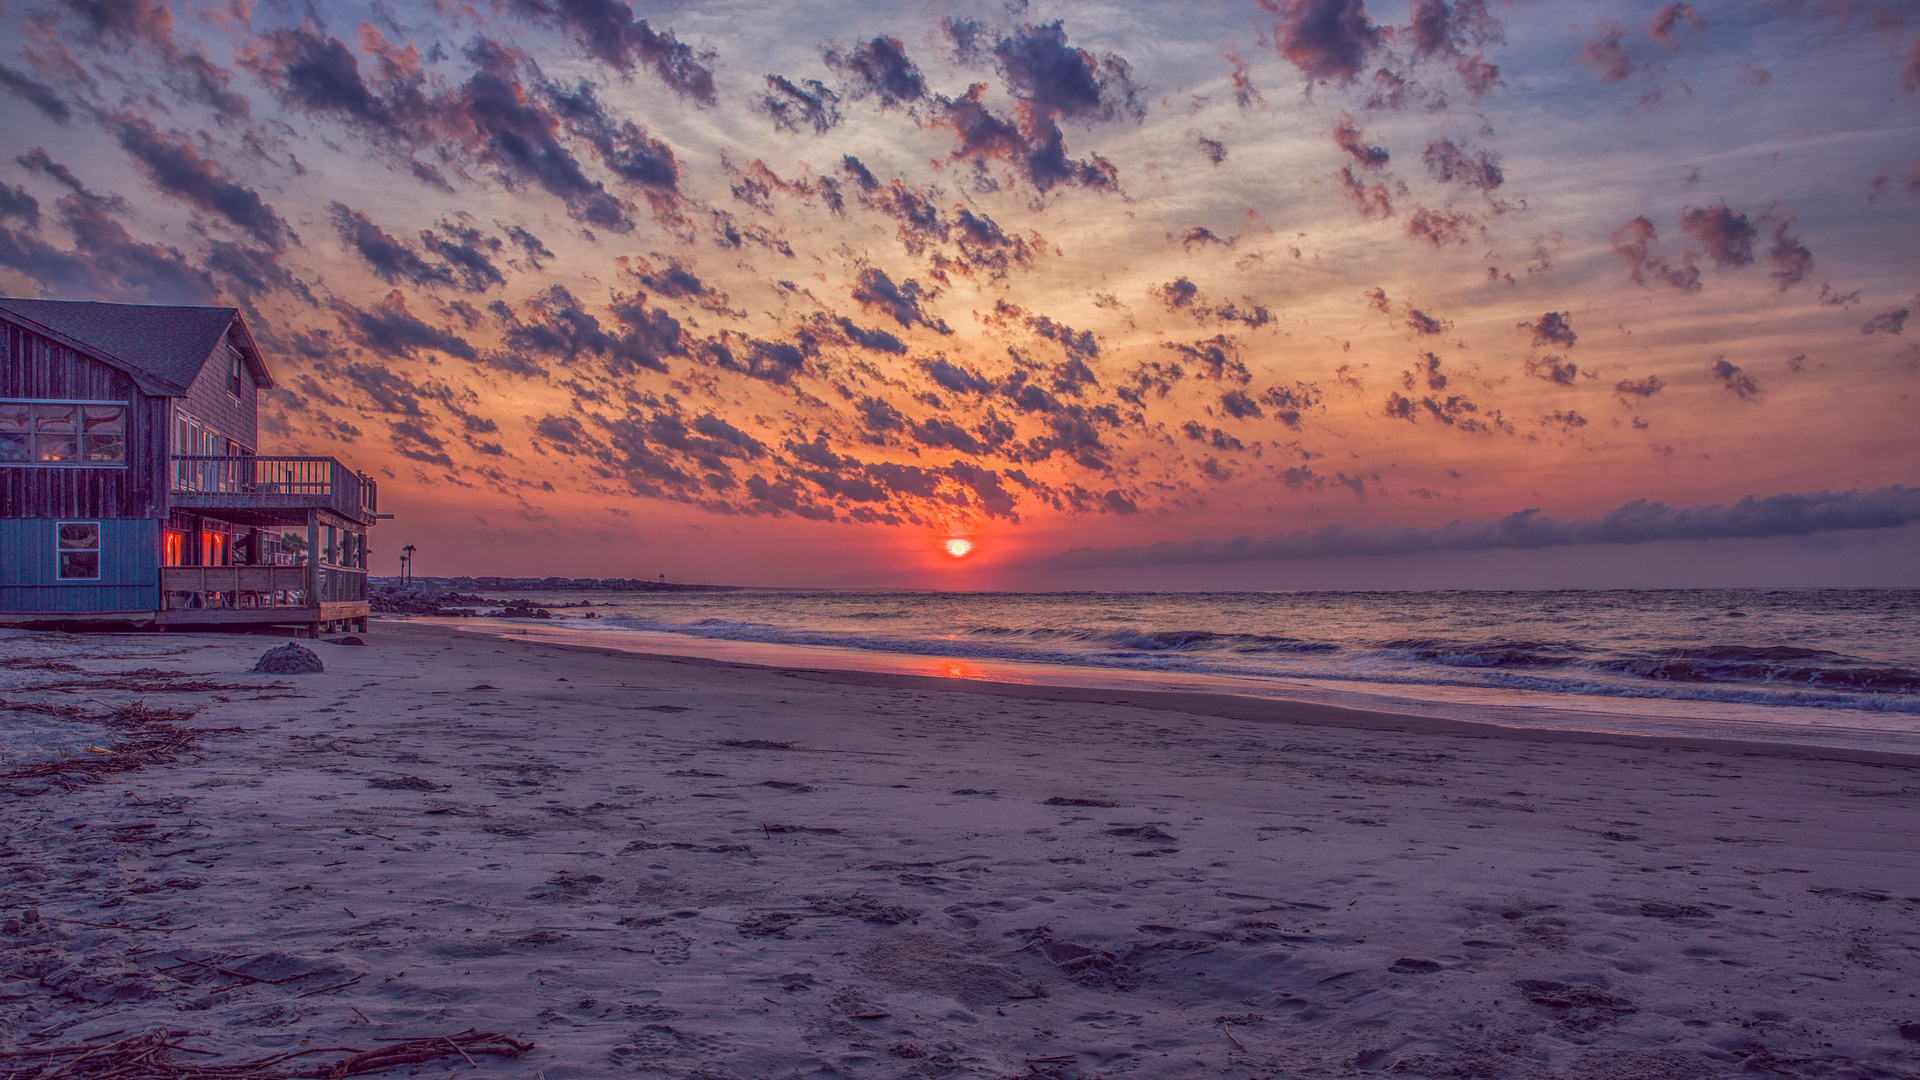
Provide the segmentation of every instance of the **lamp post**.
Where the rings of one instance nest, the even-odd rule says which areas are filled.
[[[412,584],[413,557],[417,546],[409,544],[402,547],[403,587],[410,588]]]

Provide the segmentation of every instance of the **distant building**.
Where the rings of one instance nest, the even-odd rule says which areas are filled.
[[[376,518],[374,481],[331,458],[262,456],[258,451],[257,394],[273,386],[272,376],[237,309],[0,298],[0,595],[0,625],[91,624],[141,627],[286,625],[317,633],[336,628],[366,628],[368,533]]]

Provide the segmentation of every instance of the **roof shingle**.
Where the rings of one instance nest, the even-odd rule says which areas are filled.
[[[0,308],[22,316],[110,356],[124,366],[184,390],[190,386],[240,313],[235,308],[125,304],[90,301],[64,301],[0,297]],[[270,378],[260,357],[250,356],[251,365],[270,386]]]

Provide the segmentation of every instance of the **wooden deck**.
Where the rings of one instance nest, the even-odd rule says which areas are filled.
[[[328,602],[313,606],[260,608],[70,612],[0,612],[0,626],[26,628],[64,625],[68,626],[130,624],[137,630],[165,630],[169,628],[253,627],[276,626],[296,627],[307,632],[327,632],[334,628],[364,630],[371,606],[365,602]]]
[[[170,461],[168,503],[174,508],[210,511],[246,524],[300,524],[310,510],[327,511],[355,524],[372,525],[377,511],[377,483],[332,458],[255,456],[173,456]]]

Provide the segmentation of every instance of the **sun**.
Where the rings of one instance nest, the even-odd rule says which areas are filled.
[[[971,541],[961,538],[953,538],[945,541],[944,548],[949,555],[956,559],[965,557],[974,549]]]

